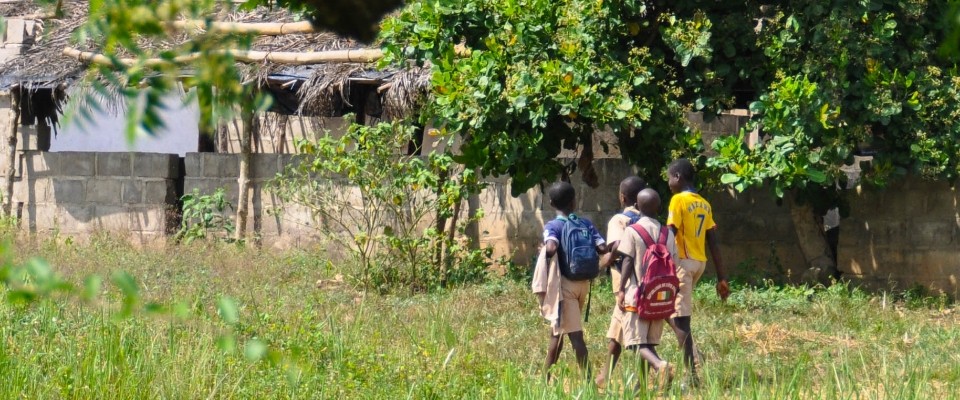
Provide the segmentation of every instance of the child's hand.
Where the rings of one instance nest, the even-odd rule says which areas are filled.
[[[724,279],[722,279],[717,282],[716,289],[718,295],[722,301],[726,301],[729,296],[730,292],[728,282]]]
[[[621,311],[625,311],[624,295],[623,291],[619,291],[615,293],[616,301],[617,306],[618,306]]]

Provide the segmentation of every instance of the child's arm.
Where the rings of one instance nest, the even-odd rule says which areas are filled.
[[[545,244],[544,245],[546,249],[546,257],[548,261],[553,258],[556,254],[558,249],[558,245],[556,241],[551,240],[547,240]]]
[[[591,222],[589,226],[598,254],[602,255],[609,252],[609,247],[604,238],[603,237]]]
[[[726,300],[730,293],[729,286],[719,247],[719,240],[717,230],[715,227],[706,231],[706,241],[716,270],[718,281],[716,289],[718,294],[722,300]]]
[[[600,258],[600,268],[607,268],[611,266],[615,261],[617,257],[617,249],[619,245],[620,241],[619,240],[611,242],[607,246],[607,253],[600,253],[604,255]]]
[[[634,257],[630,255],[622,254],[623,258],[622,269],[621,273],[620,286],[615,294],[617,303],[617,305],[621,311],[625,311],[625,295],[624,297],[626,283],[630,281],[634,274]]]

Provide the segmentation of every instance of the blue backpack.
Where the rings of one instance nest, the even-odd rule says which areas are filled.
[[[635,212],[631,211],[626,211],[619,214],[623,215],[629,218],[629,222],[627,223],[627,227],[628,227],[638,222],[641,216],[641,215]],[[614,265],[615,269],[622,272],[622,267],[623,257],[618,257]]]
[[[567,218],[559,217],[564,223],[560,240],[559,265],[561,274],[568,279],[578,281],[594,279],[599,275],[599,256],[588,223],[571,213]]]

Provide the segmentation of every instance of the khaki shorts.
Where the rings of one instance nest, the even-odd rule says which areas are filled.
[[[590,281],[573,281],[561,276],[561,296],[559,317],[560,317],[559,327],[553,329],[553,335],[560,335],[582,331],[582,311],[586,302],[590,287]]]
[[[636,313],[622,311],[617,308],[614,312],[615,316],[611,322],[611,328],[607,336],[611,339],[615,340],[623,346],[627,347],[639,345],[655,345],[659,344],[662,335],[664,320],[642,320]],[[613,331],[614,319],[618,325],[618,332],[614,333]]]
[[[676,311],[672,317],[686,317],[692,315],[693,305],[693,290],[704,272],[706,263],[705,262],[691,259],[680,259],[677,272],[677,275],[680,282],[679,292],[677,296]]]
[[[622,321],[623,313],[616,304],[614,305],[610,323],[606,336],[606,337],[619,343],[623,342]]]

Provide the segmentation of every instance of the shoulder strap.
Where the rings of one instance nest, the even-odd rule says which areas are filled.
[[[656,243],[646,230],[637,223],[632,225],[631,224],[631,228],[635,230],[640,236],[643,241],[647,247],[649,247]]]
[[[666,245],[668,240],[669,233],[669,229],[666,225],[662,225],[664,226],[661,226],[660,236],[658,242],[658,243],[662,245]]]

